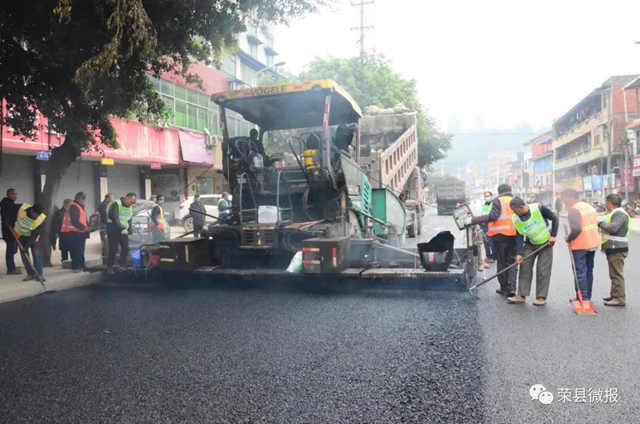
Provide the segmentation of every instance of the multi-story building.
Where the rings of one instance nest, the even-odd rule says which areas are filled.
[[[529,192],[538,196],[539,202],[552,203],[553,197],[552,167],[553,153],[551,149],[553,139],[551,130],[531,140],[525,147],[525,153],[526,167],[529,179]]]
[[[611,175],[615,169],[620,169],[623,154],[622,147],[626,138],[625,97],[624,87],[637,77],[636,76],[613,76],[603,83],[601,87],[594,90],[553,124],[555,147],[556,191],[568,187],[573,188],[589,197],[599,192],[591,186],[591,176]],[[631,111],[636,112],[636,102]]]
[[[167,199],[166,210],[171,211],[184,197],[199,193],[203,194],[220,193],[226,186],[222,175],[221,138],[218,107],[210,100],[211,94],[253,84],[258,80],[257,74],[275,73],[274,58],[277,54],[273,45],[273,28],[252,21],[248,23],[248,32],[239,36],[240,51],[225,57],[220,71],[199,63],[193,63],[189,73],[198,74],[202,80],[203,89],[187,84],[182,76],[166,73],[159,78],[151,78],[152,83],[167,105],[170,112],[169,122],[161,129],[127,120],[113,118],[112,122],[118,134],[119,150],[106,149],[102,152],[85,152],[66,172],[54,202],[58,205],[79,191],[87,193],[87,210],[92,213],[106,193],[111,192],[118,196],[134,191],[143,199],[162,193]],[[39,115],[37,124],[42,129],[33,140],[22,141],[9,127],[0,128],[1,159],[0,164],[0,192],[12,187],[19,191],[19,201],[33,203],[41,193],[46,179],[46,161],[51,150],[64,142],[64,135],[49,131],[46,120]],[[252,125],[238,116],[231,113],[227,116],[229,136],[248,135]],[[3,101],[1,113],[4,117],[10,112]]]
[[[640,77],[637,77],[624,87],[626,104],[625,105],[627,124],[626,128],[627,136],[629,141],[632,160],[632,166],[633,180],[636,193],[640,193],[640,146],[638,142],[640,138]],[[629,108],[634,111],[629,113]],[[632,107],[629,106],[633,103]]]

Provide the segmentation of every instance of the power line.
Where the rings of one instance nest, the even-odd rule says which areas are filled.
[[[368,29],[373,29],[373,26],[364,26],[364,6],[369,5],[374,3],[374,0],[367,1],[361,0],[359,3],[351,2],[351,7],[360,7],[360,26],[356,27],[352,27],[351,30],[358,30],[360,33],[360,39],[359,39],[361,54],[364,54],[365,50],[364,45],[365,31]]]

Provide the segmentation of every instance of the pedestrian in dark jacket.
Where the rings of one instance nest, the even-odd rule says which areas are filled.
[[[11,188],[6,191],[6,197],[0,201],[0,207],[1,227],[2,237],[6,245],[6,251],[5,260],[8,275],[20,275],[21,271],[17,269],[14,257],[18,250],[18,246],[14,236],[11,230],[15,224],[20,206],[16,202],[18,195],[17,191]]]
[[[113,268],[118,251],[120,248],[120,266],[125,267],[127,263],[127,259],[129,252],[129,237],[132,233],[132,228],[133,206],[137,201],[137,195],[134,193],[129,193],[124,197],[107,205],[107,214],[108,220],[106,229],[107,233],[108,247],[107,270],[107,274],[114,274]]]
[[[604,220],[600,221],[598,225],[603,232],[602,239],[602,249],[606,255],[609,267],[609,272],[611,283],[611,287],[610,296],[604,299],[606,306],[625,306],[626,302],[624,268],[624,263],[628,255],[629,247],[630,229],[631,219],[625,209],[621,207],[622,201],[621,197],[616,194],[611,194],[606,197],[605,207],[606,206],[608,213]]]
[[[190,209],[196,212],[191,212],[192,220],[193,218],[194,237],[200,237],[205,225],[206,217],[206,209],[201,199],[200,195],[195,195],[194,200],[191,204]]]

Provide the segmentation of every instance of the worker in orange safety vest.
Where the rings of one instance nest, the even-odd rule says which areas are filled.
[[[72,270],[75,274],[81,272],[85,266],[85,256],[86,242],[90,235],[90,230],[85,208],[86,195],[82,192],[78,192],[75,196],[74,201],[70,203],[64,214],[61,227],[60,232],[66,238],[72,263]]]
[[[593,273],[595,256],[596,252],[601,245],[601,241],[598,226],[598,218],[596,210],[589,204],[578,199],[578,193],[572,189],[565,189],[561,195],[563,201],[567,208],[570,233],[564,237],[570,245],[575,264],[578,282],[583,300],[590,301],[592,294],[593,282],[594,278]]]
[[[486,215],[477,216],[472,219],[472,224],[488,224],[488,229],[487,236],[491,237],[493,244],[493,249],[497,263],[497,273],[516,262],[516,229],[513,223],[512,218],[514,212],[511,208],[510,203],[513,197],[511,186],[507,184],[501,184],[498,188],[498,196],[492,200],[490,212]],[[517,284],[517,268],[513,267],[508,271],[499,275],[498,280],[501,286],[496,291],[496,293],[509,297],[515,296]]]

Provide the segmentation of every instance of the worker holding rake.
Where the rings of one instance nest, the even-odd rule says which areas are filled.
[[[548,208],[542,205],[536,204],[527,205],[524,200],[515,196],[510,202],[511,209],[515,212],[512,216],[513,223],[517,231],[516,240],[516,261],[520,267],[517,295],[507,298],[508,302],[514,304],[524,304],[530,293],[533,277],[534,262],[536,265],[536,295],[535,306],[544,306],[547,302],[547,297],[550,283],[553,258],[553,248],[559,228],[559,217]],[[548,227],[551,220],[551,228]]]

